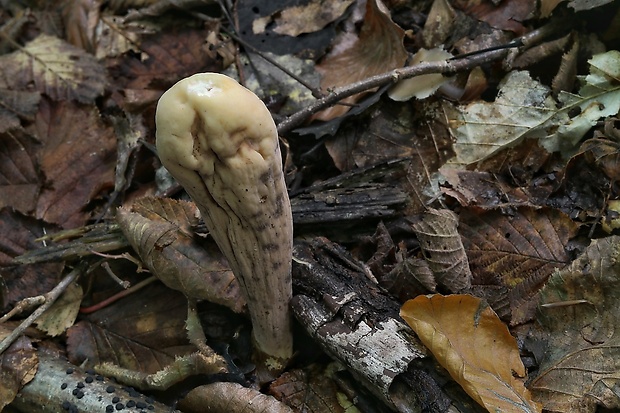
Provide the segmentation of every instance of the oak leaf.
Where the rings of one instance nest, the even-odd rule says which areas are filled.
[[[490,412],[541,412],[541,406],[533,401],[521,378],[525,378],[526,370],[520,358],[516,341],[491,308],[478,298],[468,295],[453,295],[445,296],[435,295],[419,296],[412,300],[407,301],[401,310],[401,316],[412,328],[425,346],[429,348],[437,360],[473,399]]]

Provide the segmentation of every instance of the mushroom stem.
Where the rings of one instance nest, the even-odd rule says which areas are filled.
[[[260,362],[268,372],[276,373],[282,370],[292,354],[291,314],[289,305],[292,295],[291,267],[293,230],[290,204],[284,179],[276,126],[267,108],[257,96],[234,80],[224,75],[213,73],[200,73],[179,81],[159,99],[156,116],[156,143],[161,162],[195,201],[211,234],[227,259],[239,282],[247,303],[253,327],[253,337]]]

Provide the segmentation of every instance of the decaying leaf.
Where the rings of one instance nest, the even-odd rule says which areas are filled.
[[[118,16],[103,15],[97,22],[97,25],[94,30],[95,42],[95,57],[100,58],[118,56],[129,51],[140,52],[139,46],[140,42],[139,33],[143,35],[146,30],[144,26],[127,24]]]
[[[64,266],[64,262],[47,262],[38,264],[13,266],[12,259],[30,250],[34,250],[41,247],[43,243],[35,240],[44,235],[45,231],[53,232],[59,230],[57,227],[21,214],[9,208],[2,208],[0,212],[0,268],[2,272],[0,282],[2,286],[0,291],[3,302],[0,303],[0,311],[4,311],[22,299],[47,293],[54,288],[59,280]]]
[[[36,373],[39,363],[37,354],[30,341],[27,337],[23,336],[15,341],[4,353],[0,354],[0,411],[2,411],[15,397],[21,388],[33,379]],[[4,339],[11,331],[8,327],[0,325],[0,340]]]
[[[94,57],[83,50],[75,47],[57,37],[41,34],[22,48],[10,54],[0,57],[0,67],[3,74],[0,78],[0,87],[18,91],[28,91],[33,84],[37,90],[49,96],[55,100],[75,100],[85,103],[91,102],[103,93],[106,82],[106,73],[103,67]]]
[[[500,1],[502,2],[479,0],[459,0],[455,2],[455,7],[461,8],[465,13],[470,14],[478,19],[487,23],[493,28],[512,31],[519,35],[525,33],[524,21],[530,18],[536,6],[536,1],[532,0]]]
[[[328,2],[321,0],[313,0],[303,5],[289,7],[277,12],[277,16],[274,18],[276,25],[274,32],[285,35],[292,36],[297,36],[304,33],[309,33],[319,30],[340,17],[353,2],[353,0],[349,0],[333,2]]]
[[[540,143],[550,152],[572,148],[600,118],[616,115],[620,109],[620,51],[614,50],[593,56],[588,62],[590,66],[590,74],[581,78],[582,85],[577,95],[562,90],[557,99],[562,103],[562,111],[578,111],[578,115],[570,118],[569,122],[559,123],[558,131],[549,136]]]
[[[244,387],[238,383],[228,382],[218,382],[210,384],[199,386],[190,391],[183,399],[180,406],[187,411],[207,411],[215,413],[240,412],[255,413],[265,412],[276,413],[291,413],[295,412],[291,408],[275,399],[274,397],[261,393],[255,389]]]
[[[413,221],[412,226],[420,242],[420,246],[438,284],[451,292],[463,291],[471,286],[471,273],[466,254],[457,229],[459,219],[455,213],[447,209],[439,210],[430,209],[429,211],[421,215],[419,220]]]
[[[46,332],[49,336],[57,336],[63,333],[74,324],[78,314],[83,295],[82,287],[76,283],[72,283],[44,314],[37,319],[36,324],[39,330]]]
[[[414,257],[410,257],[397,264],[390,272],[380,279],[380,285],[398,298],[401,303],[418,295],[436,291],[436,281],[433,273],[429,266],[428,261]]]
[[[553,118],[555,113],[561,114],[560,122],[568,122],[568,116],[563,112],[559,112],[548,88],[534,80],[524,71],[511,71],[500,84],[500,91],[494,103],[476,101],[464,107],[454,108],[449,104],[444,105],[449,121],[449,125],[456,139],[453,147],[456,154],[455,162],[465,164],[472,164],[483,160],[506,147],[511,147],[527,137],[536,138],[542,138],[552,133],[552,126],[549,121]]]
[[[531,390],[547,411],[567,413],[591,413],[597,411],[597,405],[610,409],[620,409],[620,398],[616,390],[620,384],[620,337],[617,326],[620,315],[618,303],[620,299],[620,236],[611,236],[603,239],[594,240],[584,253],[563,270],[554,274],[541,292],[538,319],[545,331],[541,339],[542,347],[539,375],[532,381]]]
[[[353,41],[348,40],[344,47],[335,47],[333,52],[327,56],[317,68],[322,75],[321,87],[324,91],[348,84],[403,66],[408,55],[403,45],[404,31],[393,22],[387,13],[380,9],[375,0],[369,0],[366,4],[366,13],[359,37]],[[341,101],[345,104],[336,105],[316,114],[314,119],[326,121],[337,117],[347,112],[350,104],[357,102],[364,94],[357,94]]]
[[[147,373],[155,373],[173,361],[175,356],[187,355],[196,350],[194,346],[189,345],[185,328],[187,312],[187,301],[183,295],[160,284],[152,284],[147,288],[143,289],[136,295],[121,300],[114,305],[101,309],[75,324],[67,332],[67,349],[69,360],[72,364],[80,365],[86,361],[88,366],[109,362],[113,363],[121,367]]]
[[[511,313],[511,323],[515,324],[527,321],[534,317],[539,291],[554,270],[565,267],[571,260],[565,249],[569,239],[575,236],[578,227],[568,216],[556,210],[524,207],[519,209],[511,216],[505,215],[498,211],[481,212],[467,209],[461,213],[459,229],[473,274],[473,284],[491,286],[491,293],[498,290],[492,286],[507,287]],[[492,297],[488,297],[488,301],[495,301]]]
[[[333,379],[339,365],[336,363],[332,363],[325,368],[319,365],[312,365],[306,368],[292,370],[284,373],[269,386],[269,393],[297,411],[302,411],[310,413],[352,413],[356,411],[346,410],[353,405],[346,395],[340,392],[337,384]]]
[[[40,142],[19,128],[15,130],[9,131],[0,134],[0,208],[11,207],[24,214],[34,211],[42,184],[37,168],[36,154],[40,146]]]
[[[590,74],[583,78],[583,85],[577,95],[563,91],[558,96],[561,106],[552,98],[550,89],[531,78],[526,71],[511,71],[500,84],[500,91],[495,102],[476,102],[463,107],[455,108],[449,105],[445,105],[447,115],[450,120],[450,126],[456,139],[454,146],[456,163],[469,164],[478,162],[505,148],[510,147],[527,138],[541,138],[541,145],[551,152],[571,149],[600,118],[616,114],[620,108],[620,51],[610,51],[590,58]],[[577,111],[577,115],[570,118],[568,112]]]
[[[405,303],[401,310],[401,316],[411,326],[425,346],[429,348],[437,360],[474,400],[491,412],[541,412],[541,406],[533,401],[523,382],[526,372],[520,357],[516,341],[490,307],[477,298],[469,295],[433,295],[418,297]]]
[[[12,128],[16,128],[20,126],[20,119],[31,120],[34,114],[36,113],[41,96],[39,92],[9,90],[5,88],[0,88],[0,133],[4,133]]]
[[[453,30],[456,14],[450,3],[446,0],[434,0],[421,33],[422,42],[424,47],[429,48],[434,48],[443,44]]]
[[[46,181],[37,203],[36,216],[50,222],[56,223],[67,227],[78,227],[84,224],[89,215],[84,209],[101,191],[112,186],[114,181],[116,141],[112,127],[103,123],[97,107],[79,105],[73,102],[51,102],[44,100],[41,104],[33,125],[27,130],[43,144],[38,157],[41,170],[45,175]]]
[[[143,201],[136,207],[137,213],[125,208],[118,209],[117,220],[125,235],[146,266],[152,273],[169,287],[182,292],[188,297],[200,300],[205,300],[226,306],[238,313],[244,310],[245,303],[240,294],[238,283],[225,259],[215,244],[211,242],[201,242],[192,236],[187,222],[195,221],[198,213],[193,204],[167,199]]]

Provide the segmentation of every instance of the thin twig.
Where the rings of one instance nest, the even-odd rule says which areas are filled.
[[[424,62],[403,68],[399,68],[379,75],[374,76],[352,84],[335,89],[328,95],[318,100],[313,104],[293,114],[278,124],[278,131],[281,136],[298,126],[312,115],[327,107],[334,105],[345,98],[367,90],[421,75],[434,73],[449,74],[469,70],[480,65],[502,59],[521,47],[528,48],[564,28],[569,20],[557,19],[505,45],[456,56],[447,61],[431,62]]]
[[[335,89],[328,95],[309,106],[293,114],[278,124],[278,132],[281,136],[292,130],[313,114],[340,101],[345,98],[370,89],[392,83],[396,83],[401,80],[425,74],[437,73],[450,74],[471,69],[480,65],[504,58],[508,53],[509,48],[484,52],[464,58],[455,60],[432,62],[424,62],[404,68],[400,68],[356,82],[346,86]]]
[[[142,281],[128,288],[123,290],[104,300],[96,304],[92,305],[88,307],[81,307],[79,311],[83,314],[89,314],[108,306],[124,297],[128,296],[145,287],[153,282],[159,280],[154,276],[150,276]]]
[[[46,301],[39,307],[6,337],[0,344],[0,354],[2,354],[17,338],[23,334],[25,330],[33,324],[41,315],[47,311],[64,291],[82,274],[86,271],[88,264],[84,262],[81,262],[68,274],[49,292],[44,295]]]

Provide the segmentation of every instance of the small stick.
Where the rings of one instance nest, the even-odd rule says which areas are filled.
[[[98,303],[88,307],[81,307],[79,311],[83,314],[87,314],[92,313],[101,309],[124,297],[129,295],[143,288],[158,279],[154,275],[140,282]]]
[[[318,100],[313,104],[295,113],[278,124],[278,132],[281,136],[292,130],[313,114],[340,101],[345,98],[370,89],[392,83],[396,83],[401,80],[421,75],[434,73],[449,74],[471,69],[489,62],[501,59],[508,54],[509,49],[501,49],[482,52],[475,55],[455,60],[431,62],[424,62],[411,66],[400,68],[359,81],[346,86],[334,89],[330,94]]]
[[[17,327],[3,340],[0,343],[0,355],[29,327],[46,311],[49,309],[58,298],[68,287],[72,283],[82,274],[85,272],[88,266],[85,262],[79,264],[59,282],[57,286],[43,296],[45,298],[45,302],[39,307]]]

